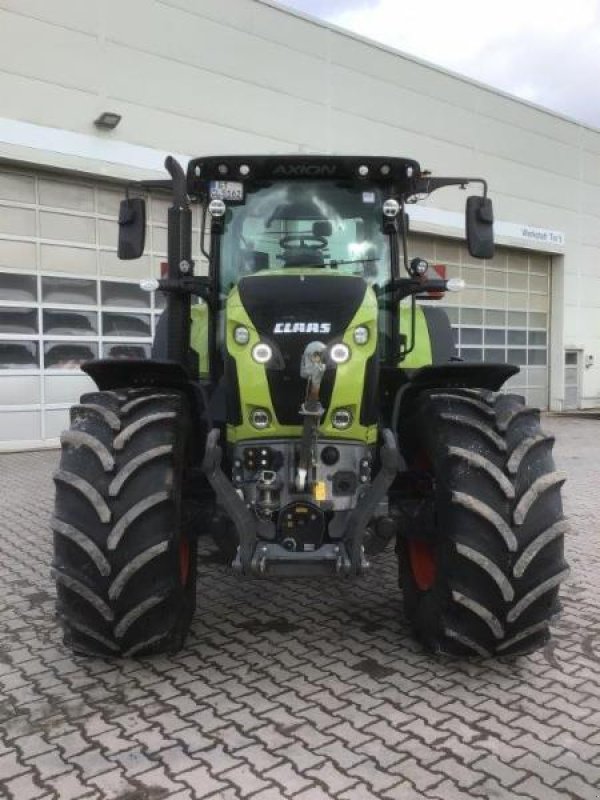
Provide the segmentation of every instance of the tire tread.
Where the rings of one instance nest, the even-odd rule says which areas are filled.
[[[196,561],[196,541],[190,537],[190,570],[187,584],[182,586],[179,563],[179,537],[185,534],[182,528],[186,449],[191,421],[186,398],[177,391],[154,389],[88,392],[71,410],[71,428],[62,435],[61,463],[55,475],[56,501],[51,527],[54,532],[54,556],[52,572],[56,583],[58,616],[63,628],[65,641],[78,653],[108,657],[127,654],[141,656],[165,650],[171,652],[181,648],[190,624],[195,603]]]
[[[555,469],[552,453],[554,438],[541,432],[539,411],[526,406],[523,397],[480,390],[450,389],[423,393],[417,412],[399,430],[400,442],[404,434],[414,452],[424,449],[431,463],[436,484],[435,497],[438,531],[435,545],[439,573],[435,584],[429,590],[420,590],[413,579],[405,543],[399,547],[406,613],[418,637],[432,650],[467,656],[517,655],[541,647],[549,638],[549,626],[559,607],[558,591],[569,570],[564,560],[564,535],[569,527],[563,515],[560,492],[566,476]]]

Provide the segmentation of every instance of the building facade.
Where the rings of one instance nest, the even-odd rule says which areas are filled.
[[[148,355],[161,300],[139,290],[139,279],[157,274],[166,255],[166,201],[156,196],[150,199],[150,232],[145,256],[139,262],[119,262],[116,257],[117,209],[125,180],[164,176],[161,165],[167,152],[184,159],[194,155],[245,153],[329,152],[411,156],[435,174],[485,176],[495,203],[497,253],[490,262],[473,262],[464,247],[463,196],[457,191],[440,192],[411,211],[411,253],[447,266],[448,275],[464,277],[468,289],[445,299],[462,358],[510,361],[522,367],[510,384],[537,406],[559,410],[600,404],[600,132],[277,6],[269,0],[139,0],[84,3],[73,0],[0,0],[0,333],[0,449],[54,444],[67,422],[69,405],[93,386],[77,365],[90,357]],[[113,131],[98,130],[93,121],[106,110],[121,115],[121,122]]]

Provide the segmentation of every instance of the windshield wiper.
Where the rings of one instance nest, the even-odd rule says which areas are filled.
[[[344,260],[340,261],[335,260],[328,262],[316,263],[310,264],[306,264],[298,265],[304,268],[321,267],[337,267],[343,265],[366,263],[374,262],[382,260],[379,258],[369,258],[367,259]]]
[[[339,261],[335,260],[330,261],[326,266],[335,266],[352,264],[363,263],[369,263],[379,261],[382,259],[378,258],[363,258],[365,259],[343,260]]]

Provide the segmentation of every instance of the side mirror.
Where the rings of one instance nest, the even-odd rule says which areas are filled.
[[[491,198],[476,196],[469,196],[466,203],[466,234],[468,251],[473,258],[487,259],[493,258],[494,253],[493,208]]]
[[[118,258],[122,260],[130,260],[140,258],[144,252],[146,229],[146,209],[145,200],[141,198],[128,198],[120,202],[118,225],[119,224]]]

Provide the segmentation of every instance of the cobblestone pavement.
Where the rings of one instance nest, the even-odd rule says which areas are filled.
[[[120,800],[223,798],[318,800],[521,798],[545,800],[600,798],[600,460],[600,421],[547,418],[545,427],[557,435],[557,465],[571,474],[566,489],[566,509],[573,527],[567,544],[572,573],[563,592],[565,610],[545,651],[514,661],[465,662],[431,658],[411,640],[402,612],[393,553],[384,554],[362,582],[244,582],[229,573],[207,549],[200,555],[197,616],[186,649],[174,657],[114,663],[72,656],[63,646],[53,612],[53,588],[48,576],[50,541],[48,526],[56,452],[0,456],[0,797],[5,798],[112,798]]]

